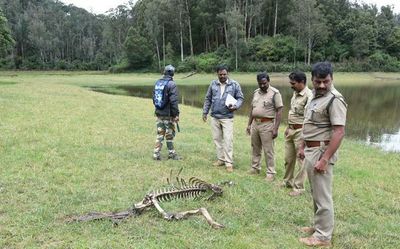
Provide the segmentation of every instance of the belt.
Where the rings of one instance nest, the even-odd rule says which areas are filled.
[[[294,129],[299,129],[303,127],[303,125],[301,124],[289,124],[289,128]]]
[[[269,122],[275,120],[272,118],[262,117],[264,118],[255,118],[253,119],[257,122]]]
[[[318,147],[324,144],[324,145],[328,145],[329,143],[329,141],[305,141],[306,146],[309,147]]]

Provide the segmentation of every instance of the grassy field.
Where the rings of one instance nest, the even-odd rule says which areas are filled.
[[[104,72],[90,72],[44,71],[26,71],[17,72],[9,71],[0,71],[0,84],[9,83],[28,83],[33,84],[49,82],[59,84],[63,84],[83,86],[99,86],[122,85],[128,84],[131,85],[153,85],[155,80],[161,76],[158,74],[137,74],[133,73],[115,74],[111,74]],[[393,84],[398,84],[400,77],[400,73],[395,73],[370,72],[366,73],[334,73],[334,81],[335,85],[350,85]],[[185,77],[189,74],[177,73],[174,78],[178,85],[208,85],[210,81],[216,78],[216,74],[195,74],[190,77]],[[256,73],[238,73],[234,72],[229,75],[241,84],[248,85],[254,84],[257,88]],[[271,80],[271,84],[276,85],[287,85],[288,81],[288,73],[270,73]],[[310,77],[310,73],[307,73],[307,77]]]
[[[235,117],[235,171],[231,174],[210,165],[215,156],[209,124],[201,122],[201,110],[181,105],[181,131],[176,138],[176,149],[184,159],[180,161],[153,161],[151,157],[155,138],[155,125],[151,100],[93,92],[81,86],[93,86],[119,84],[152,84],[159,75],[151,74],[129,74],[115,75],[94,73],[46,72],[0,72],[0,248],[303,248],[298,242],[298,227],[310,224],[312,217],[312,204],[309,192],[298,198],[291,198],[286,194],[290,191],[265,182],[262,176],[251,176],[247,173],[250,163],[250,139],[245,133],[247,118]],[[346,139],[341,147],[339,163],[335,168],[334,195],[336,224],[333,242],[335,248],[397,248],[400,240],[400,154],[383,152]],[[66,223],[64,219],[70,215],[84,214],[93,211],[115,211],[128,209],[133,203],[140,201],[149,190],[164,186],[170,170],[177,171],[183,167],[182,177],[196,176],[210,182],[232,180],[236,185],[225,189],[224,196],[212,202],[201,201],[177,201],[162,205],[169,211],[181,211],[205,206],[216,221],[227,226],[221,230],[212,230],[202,217],[192,217],[186,220],[175,222],[164,221],[155,209],[149,210],[139,217],[132,218],[115,227],[108,220],[84,223]],[[373,82],[381,78],[399,78],[400,74],[340,74],[336,78],[349,83],[353,77],[365,77],[365,82]],[[283,173],[283,125],[276,143],[277,165],[277,177],[281,180]],[[184,75],[177,75],[179,84],[207,84],[215,75],[196,75],[187,79],[180,79]],[[231,76],[245,84],[254,84],[254,74],[235,74]],[[285,80],[286,74],[272,74],[272,78]]]

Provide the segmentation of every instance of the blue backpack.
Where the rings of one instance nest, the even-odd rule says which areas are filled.
[[[159,79],[155,84],[155,86],[153,92],[153,102],[154,106],[158,109],[163,109],[166,105],[168,102],[168,95],[165,90],[167,83],[168,85],[169,80]]]

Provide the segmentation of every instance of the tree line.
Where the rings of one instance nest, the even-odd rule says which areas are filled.
[[[353,3],[348,0],[140,0],[117,6],[104,14],[97,15],[72,5],[67,5],[57,0],[0,0],[0,69],[24,69],[107,70],[115,72],[132,71],[159,71],[167,64],[173,64],[181,71],[212,71],[217,64],[227,64],[232,70],[247,71],[256,71],[266,69],[270,71],[287,71],[297,68],[308,70],[311,63],[322,60],[328,60],[335,63],[336,71],[400,71],[400,15],[395,13],[390,6],[384,6],[379,9],[374,5]]]

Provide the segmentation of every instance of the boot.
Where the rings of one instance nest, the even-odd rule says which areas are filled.
[[[177,160],[181,160],[182,158],[176,153],[171,153],[168,155],[168,159]]]

